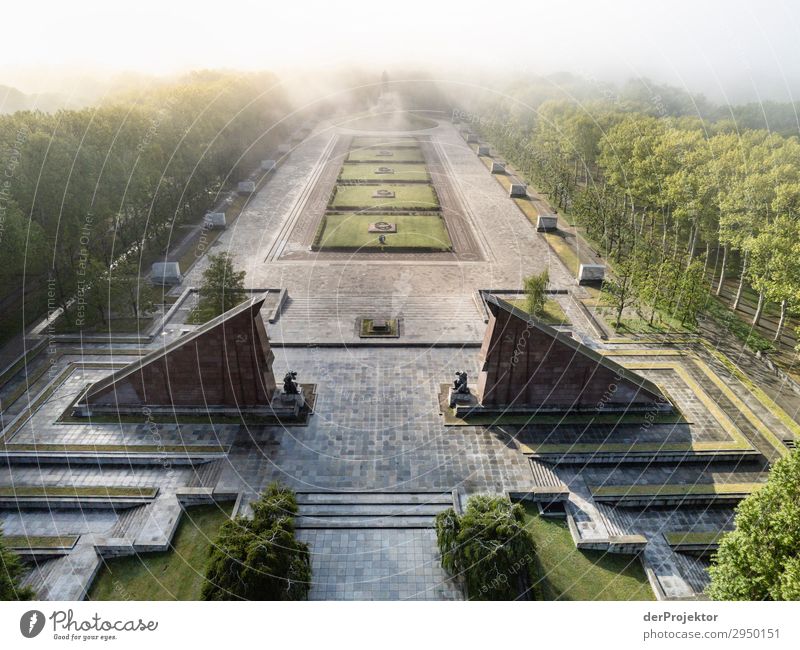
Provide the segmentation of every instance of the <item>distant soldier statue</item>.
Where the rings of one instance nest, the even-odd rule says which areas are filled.
[[[283,382],[283,388],[284,394],[289,395],[295,395],[299,394],[298,384],[296,380],[297,372],[293,371],[288,371],[284,377]]]
[[[386,243],[386,236],[382,234],[380,234],[378,240],[379,238],[379,244],[381,245],[385,245]]]
[[[468,376],[466,371],[455,372],[456,377],[453,388],[454,392],[460,394],[469,394],[470,392],[468,386]]]

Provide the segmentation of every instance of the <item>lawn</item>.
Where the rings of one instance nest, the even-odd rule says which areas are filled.
[[[432,185],[424,184],[388,185],[366,186],[361,185],[353,186],[342,185],[338,186],[330,205],[335,209],[350,208],[370,208],[379,207],[401,209],[435,209],[440,206]],[[374,197],[375,192],[382,191],[394,192],[394,197]]]
[[[394,163],[388,161],[384,163],[345,163],[342,167],[339,178],[343,180],[364,180],[389,182],[400,181],[411,181],[428,182],[430,179],[425,163]],[[376,172],[380,166],[392,169],[393,173],[384,174]]]
[[[395,161],[421,163],[425,161],[420,148],[415,146],[404,146],[400,147],[392,146],[368,146],[370,147],[356,148],[352,149],[349,154],[347,159],[349,162],[368,161],[379,161],[383,163]],[[393,155],[386,156],[380,154],[385,151],[390,151]]]
[[[324,226],[318,245],[319,249],[334,248],[347,249],[380,248],[378,233],[368,233],[369,223],[384,221],[397,224],[397,232],[386,234],[386,244],[383,249],[391,253],[391,248],[413,248],[432,249],[442,251],[450,250],[451,244],[442,219],[437,215],[386,215],[364,214],[346,214],[342,215],[326,215]]]
[[[542,577],[542,592],[544,600],[655,600],[640,561],[637,556],[578,550],[575,546],[565,521],[539,517],[535,504],[525,504],[526,514],[526,525],[535,542]]]
[[[537,317],[543,322],[550,325],[567,325],[571,323],[565,313],[557,301],[553,299],[546,299],[544,306],[544,312]],[[513,299],[507,301],[523,311],[527,311],[525,297]]]
[[[185,510],[169,551],[137,555],[107,560],[94,582],[89,592],[88,600],[199,600],[209,548],[219,528],[230,516],[231,504],[189,507]]]

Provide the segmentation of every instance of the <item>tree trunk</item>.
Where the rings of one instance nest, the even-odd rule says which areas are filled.
[[[693,225],[691,234],[689,247],[688,254],[687,269],[694,260],[695,256],[695,249],[697,241],[697,237],[699,228]]]
[[[773,339],[774,342],[779,342],[785,321],[787,301],[783,300],[781,303],[781,308],[779,321],[777,326],[776,333]]]
[[[745,252],[743,260],[739,283],[735,299],[732,305],[732,310],[735,311],[737,310],[740,303],[748,262],[748,254],[749,253]]]
[[[723,252],[722,265],[721,265],[719,281],[714,295],[720,296],[723,285],[725,276],[727,259],[728,251],[728,244],[726,243],[723,247]]]
[[[759,324],[760,318],[762,314],[765,300],[764,299],[764,292],[760,292],[759,295],[757,306],[752,323],[753,327]]]

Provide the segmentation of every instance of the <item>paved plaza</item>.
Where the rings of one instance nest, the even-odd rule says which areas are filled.
[[[0,522],[8,535],[79,535],[78,545],[66,556],[37,563],[27,580],[47,599],[83,598],[103,558],[128,549],[139,553],[167,548],[184,505],[217,499],[235,500],[240,513],[271,481],[280,481],[300,494],[299,537],[311,545],[313,574],[311,599],[458,599],[463,591],[441,570],[432,519],[440,509],[476,493],[531,495],[540,489],[563,490],[565,510],[576,544],[616,552],[619,538],[634,538],[657,597],[694,599],[705,588],[707,560],[682,554],[665,542],[664,531],[725,531],[732,526],[733,501],[671,502],[648,507],[600,498],[604,486],[754,485],[764,481],[769,464],[796,438],[796,426],[784,416],[797,410],[796,397],[784,395],[772,405],[731,372],[719,353],[699,345],[598,338],[594,323],[578,302],[587,294],[448,121],[423,132],[460,210],[478,255],[462,255],[313,254],[295,234],[319,210],[310,204],[337,140],[353,134],[323,123],[293,151],[235,221],[214,243],[210,252],[230,252],[252,290],[286,289],[282,305],[273,291],[262,316],[275,309],[276,318],[265,325],[272,345],[276,378],[293,369],[301,383],[316,384],[315,412],[304,425],[263,425],[159,420],[79,421],[69,417],[71,405],[86,386],[194,327],[185,324],[189,288],[198,286],[207,261],[202,258],[173,292],[180,305],[151,340],[87,344],[57,342],[29,361],[27,371],[9,372],[0,388],[4,449],[0,486],[78,486],[157,488],[155,497],[111,506],[79,499],[48,509],[34,503],[2,503]],[[458,369],[476,377],[487,316],[480,292],[519,290],[524,277],[546,268],[575,338],[653,381],[674,400],[684,418],[673,421],[580,421],[452,425],[443,416],[438,393]],[[384,341],[363,341],[356,324],[362,318],[400,318],[400,337]]]

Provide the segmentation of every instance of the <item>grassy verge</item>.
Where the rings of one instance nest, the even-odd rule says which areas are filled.
[[[725,531],[695,532],[677,531],[669,532],[662,533],[668,544],[673,545],[717,545],[725,533]]]
[[[740,441],[706,441],[674,443],[553,443],[523,445],[529,453],[550,454],[590,454],[638,452],[644,453],[659,452],[667,453],[672,452],[735,451],[753,449],[746,441]]]
[[[93,452],[98,453],[109,452],[138,453],[225,453],[227,448],[216,445],[124,445],[102,444],[98,445],[88,444],[27,444],[7,443],[4,451],[13,452],[27,451],[44,452]]]
[[[717,483],[693,484],[688,485],[670,484],[646,485],[624,485],[590,486],[590,490],[593,496],[666,496],[720,495],[737,494],[748,494],[755,491],[761,487],[763,483],[731,483],[727,484]]]
[[[539,517],[535,504],[526,504],[526,525],[535,542],[541,575],[541,584],[544,600],[599,600],[603,601],[628,600],[655,600],[638,556],[612,554],[596,551],[581,551],[576,548],[565,522]]]
[[[20,486],[1,486],[0,491],[0,497],[124,497],[133,497],[154,498],[157,493],[157,488],[147,487],[140,488],[136,487],[104,486]]]
[[[442,251],[451,250],[451,243],[442,219],[437,215],[398,215],[346,214],[344,215],[327,215],[319,244],[321,250],[328,248],[361,249],[383,249],[390,253],[392,248],[417,248]],[[369,224],[378,221],[386,221],[397,225],[397,232],[386,234],[386,245],[382,248],[379,242],[379,233],[368,233]]]
[[[90,589],[88,599],[93,600],[199,600],[205,573],[205,567],[209,550],[220,527],[230,516],[231,504],[189,507],[185,510],[169,551],[132,556],[107,560]]]
[[[68,549],[73,547],[77,541],[77,536],[4,536],[3,541],[8,548],[15,549]]]

